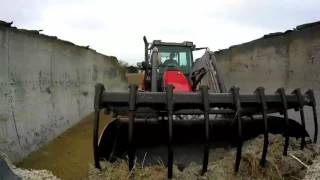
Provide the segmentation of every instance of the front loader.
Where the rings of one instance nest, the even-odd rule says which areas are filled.
[[[147,165],[162,162],[168,167],[168,179],[173,176],[173,163],[177,164],[179,168],[183,168],[193,161],[202,163],[201,175],[207,171],[210,149],[227,145],[236,146],[235,163],[235,171],[239,170],[243,142],[263,134],[261,165],[265,165],[267,157],[269,133],[280,134],[284,135],[284,142],[283,155],[287,155],[289,137],[301,138],[301,150],[310,141],[306,139],[310,137],[305,128],[304,106],[311,106],[313,110],[314,133],[313,142],[317,142],[318,129],[315,98],[312,90],[302,93],[300,89],[295,89],[291,94],[286,94],[284,89],[280,88],[273,94],[265,94],[263,87],[259,87],[251,94],[240,94],[238,87],[234,86],[227,92],[213,53],[206,48],[197,48],[192,42],[172,43],[155,40],[150,44],[144,36],[145,50],[145,61],[141,64],[144,74],[142,86],[130,85],[127,92],[107,92],[102,84],[97,84],[95,88],[94,108],[95,110],[93,140],[95,167],[100,168],[100,161],[105,160],[113,162],[118,158],[128,158],[128,165],[131,172],[135,162],[143,162]],[[113,121],[109,122],[99,136],[99,128],[100,110],[108,113],[112,113]],[[300,112],[300,121],[296,121],[288,117],[288,112],[291,108]],[[197,60],[193,60],[193,51],[206,49],[203,56]]]

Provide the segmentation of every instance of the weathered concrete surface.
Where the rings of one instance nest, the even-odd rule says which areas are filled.
[[[243,93],[252,93],[259,86],[264,86],[267,93],[274,93],[277,88],[284,87],[289,94],[295,88],[301,88],[303,92],[310,88],[315,91],[317,101],[320,105],[320,22],[299,26],[292,31],[288,31],[284,33],[272,33],[254,41],[231,47],[228,49],[215,52],[219,66],[222,70],[228,89],[233,85],[238,85]],[[313,136],[313,123],[310,123],[312,119],[310,108],[306,108],[307,128]],[[298,119],[300,121],[299,117],[297,113],[291,113],[291,117]],[[320,116],[320,107],[318,104],[317,111]]]
[[[93,111],[93,105],[94,85],[98,82],[105,84],[108,90],[124,90],[127,86],[125,80],[123,69],[119,66],[115,57],[109,57],[98,53],[93,50],[83,47],[77,46],[69,42],[59,40],[55,37],[51,37],[42,35],[35,31],[20,30],[2,22],[0,25],[0,150],[8,154],[12,161],[19,161],[28,154],[54,138],[76,123],[91,112]]]

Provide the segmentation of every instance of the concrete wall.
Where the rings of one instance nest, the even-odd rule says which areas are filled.
[[[93,111],[94,86],[98,81],[106,85],[107,90],[124,90],[127,86],[125,80],[123,68],[119,66],[115,57],[109,57],[98,53],[93,50],[83,47],[77,46],[69,42],[59,40],[55,37],[51,37],[42,35],[35,31],[27,31],[14,28],[4,22],[0,22],[0,151],[6,152],[13,161],[19,161],[29,153],[57,136]]]
[[[227,49],[215,52],[219,66],[223,72],[227,87],[229,88],[233,85],[238,85],[243,93],[251,93],[259,86],[264,86],[267,93],[274,93],[277,88],[284,86],[289,94],[295,88],[300,88],[304,91],[310,88],[314,90],[316,94],[318,104],[320,104],[320,23],[313,23],[299,26],[292,31],[287,31],[284,33],[274,33],[267,35],[260,39],[243,44],[231,47]],[[309,131],[313,136],[313,123],[311,123],[310,109],[307,108],[307,127]],[[296,113],[291,113],[291,117],[297,118],[300,121]],[[317,110],[319,116],[320,114],[320,106],[318,105]]]

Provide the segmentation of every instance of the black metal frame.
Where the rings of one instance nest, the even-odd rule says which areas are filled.
[[[134,130],[135,116],[138,114],[145,114],[152,115],[156,117],[163,116],[168,116],[168,122],[168,178],[172,178],[173,174],[172,168],[173,166],[173,146],[172,137],[174,128],[173,119],[173,114],[200,114],[204,115],[204,152],[202,169],[201,174],[204,174],[207,170],[209,155],[209,114],[234,114],[233,122],[237,124],[238,140],[235,164],[235,171],[239,170],[243,142],[242,135],[242,127],[241,116],[248,115],[262,114],[264,122],[264,137],[263,150],[260,164],[264,167],[266,160],[268,145],[268,122],[267,113],[279,112],[283,114],[285,121],[285,128],[284,132],[285,138],[285,142],[283,154],[287,155],[289,139],[288,132],[288,109],[295,109],[300,111],[301,123],[305,128],[305,122],[303,110],[303,106],[311,106],[313,110],[314,122],[315,127],[314,142],[317,142],[318,128],[315,97],[312,90],[308,90],[303,96],[300,89],[294,90],[292,94],[286,96],[284,88],[278,89],[274,95],[265,95],[264,88],[260,87],[256,89],[255,94],[240,95],[238,87],[232,87],[228,93],[208,93],[208,86],[202,86],[199,92],[184,93],[180,92],[173,92],[173,87],[170,85],[166,87],[164,92],[137,92],[137,85],[129,85],[129,92],[105,92],[105,87],[101,84],[97,84],[95,88],[94,108],[95,110],[93,138],[94,158],[96,167],[101,168],[99,163],[98,140],[98,136],[100,112],[103,109],[116,113],[129,115],[128,129],[129,139],[129,171],[134,167],[135,150],[134,139]],[[306,145],[304,136],[301,141],[301,149]]]
[[[128,153],[129,163],[129,171],[131,171],[133,169],[134,165],[135,153],[135,149],[133,136],[134,132],[134,125],[135,115],[136,103],[137,89],[138,89],[137,85],[131,85],[133,86],[129,86],[129,94],[130,92],[129,101],[129,111],[128,115],[129,119],[128,130],[128,135],[129,149]]]
[[[288,115],[287,108],[288,110],[287,100],[284,88],[279,88],[276,92],[276,94],[279,94],[282,104],[282,113],[284,117],[285,121],[285,129],[284,133],[285,137],[285,141],[283,155],[286,156],[287,156],[287,152],[289,143],[289,124]]]
[[[237,127],[238,135],[238,141],[236,154],[235,167],[235,171],[238,172],[240,164],[241,158],[243,141],[242,138],[242,124],[241,117],[242,111],[240,99],[239,88],[237,87],[232,87],[230,90],[231,93],[233,97],[233,103],[235,110],[235,118],[236,122],[238,129]]]
[[[172,143],[173,137],[173,112],[174,108],[173,93],[173,86],[171,85],[167,86],[166,85],[165,91],[166,89],[166,103],[168,115],[168,166],[168,177],[171,178],[173,174],[173,141]]]
[[[201,175],[205,174],[205,172],[207,172],[208,163],[209,159],[209,137],[210,132],[209,125],[209,109],[210,107],[208,99],[208,95],[209,95],[208,91],[208,87],[206,86],[201,86],[200,88],[202,96],[203,109],[204,113],[204,127],[205,137],[204,150],[203,163]]]

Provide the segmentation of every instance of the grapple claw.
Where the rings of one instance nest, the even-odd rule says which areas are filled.
[[[208,90],[208,86],[201,86],[200,88],[202,96],[203,109],[204,113],[204,127],[205,137],[204,150],[203,163],[201,175],[204,175],[207,171],[209,156],[209,133],[210,135],[209,128],[209,110],[210,104],[209,106]]]
[[[314,143],[317,143],[318,131],[318,122],[317,118],[316,103],[314,94],[313,90],[309,89],[305,94],[308,96],[310,101],[309,104],[312,108],[313,113],[314,125]]]
[[[172,178],[173,172],[173,146],[172,142],[173,138],[173,110],[174,106],[173,97],[173,86],[171,85],[169,85],[165,87],[166,91],[166,102],[168,114],[168,162],[167,166],[168,170],[168,177],[169,179]]]
[[[287,155],[289,137],[303,137],[308,135],[305,129],[303,109],[304,105],[312,106],[315,112],[315,102],[313,92],[309,91],[302,95],[300,90],[295,90],[291,95],[286,95],[283,88],[278,89],[274,95],[266,95],[262,87],[256,89],[255,94],[239,94],[239,87],[232,87],[228,93],[216,93],[208,92],[208,86],[201,87],[200,91],[190,92],[173,92],[173,85],[166,86],[162,92],[137,92],[137,86],[129,86],[129,92],[105,92],[103,85],[99,84],[96,88],[94,107],[95,112],[94,125],[94,158],[96,167],[100,168],[99,160],[105,159],[112,161],[119,157],[124,158],[127,153],[129,157],[129,170],[133,169],[135,160],[141,161],[146,152],[148,153],[146,164],[154,164],[158,159],[152,159],[157,157],[164,161],[168,169],[168,179],[173,177],[173,158],[177,161],[178,168],[184,168],[191,162],[186,158],[202,164],[201,174],[207,173],[210,148],[218,147],[220,142],[227,142],[236,147],[235,162],[235,172],[239,171],[241,159],[243,141],[256,137],[260,134],[264,134],[263,150],[260,164],[264,166],[267,158],[268,138],[268,133],[284,133],[285,139],[283,154]],[[98,142],[99,117],[100,111],[107,108],[119,115],[125,115],[129,116],[119,116],[104,129]],[[301,125],[288,117],[287,109],[300,109]],[[316,113],[314,112],[315,133],[314,140],[316,142],[318,130]],[[284,118],[269,116],[268,113],[283,113]],[[195,115],[192,119],[184,118],[190,115]],[[190,153],[185,156],[182,152],[186,150]],[[210,114],[220,114],[213,118]],[[302,148],[304,143],[302,139]]]
[[[101,169],[100,162],[99,163],[98,145],[98,140],[99,132],[98,134],[99,126],[100,112],[101,108],[101,104],[103,93],[105,89],[103,84],[98,83],[95,87],[94,106],[94,114],[93,133],[93,145],[94,157],[95,167],[99,169]]]
[[[239,170],[240,163],[241,159],[242,149],[243,142],[242,137],[242,130],[241,109],[241,105],[239,91],[239,87],[233,86],[230,90],[231,93],[233,97],[233,101],[235,112],[235,117],[237,128],[238,135],[237,144],[237,148],[235,164],[235,172],[238,172]]]
[[[296,89],[291,93],[294,94],[295,94],[298,100],[299,105],[299,109],[301,121],[301,123],[304,129],[305,129],[305,119],[303,107],[304,105],[304,97],[303,97],[300,89],[298,88]],[[304,147],[306,143],[305,138],[305,136],[302,136],[301,139],[301,144],[300,149],[302,150]]]
[[[288,114],[287,110],[288,110],[287,100],[285,92],[285,90],[284,88],[280,88],[275,92],[278,94],[279,94],[282,104],[282,109],[284,117],[285,123],[284,136],[285,134],[285,140],[283,154],[285,156],[287,156],[287,152],[289,144],[289,125]]]
[[[129,171],[131,171],[132,170],[134,166],[135,153],[134,138],[133,140],[134,132],[134,125],[135,117],[136,103],[137,89],[138,89],[137,85],[130,85],[129,88],[129,100],[128,98],[129,105],[129,109],[128,116],[129,120],[128,125],[128,159],[129,157],[128,163]]]
[[[263,166],[265,166],[266,159],[268,147],[269,142],[268,137],[268,119],[266,114],[267,112],[267,104],[266,104],[264,88],[262,87],[258,87],[255,92],[259,98],[261,104],[261,108],[264,124],[264,142],[263,146],[262,157],[260,163]]]

